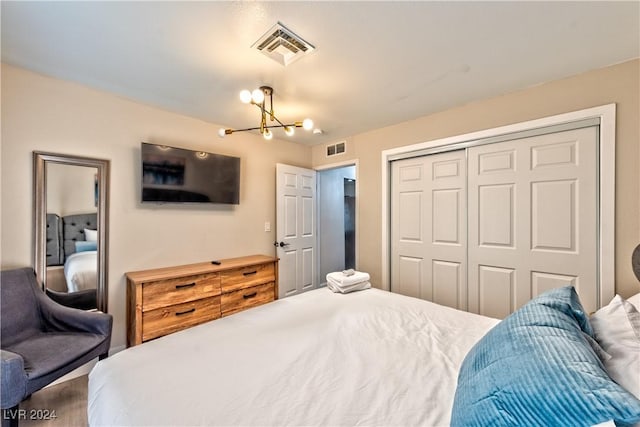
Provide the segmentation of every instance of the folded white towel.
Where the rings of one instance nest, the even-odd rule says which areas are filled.
[[[365,272],[354,271],[352,275],[347,276],[341,272],[333,272],[326,275],[327,282],[330,278],[335,282],[340,285],[346,286],[368,281],[370,280],[370,275]]]
[[[371,288],[370,282],[368,281],[361,282],[349,285],[341,285],[330,278],[328,278],[327,283],[327,287],[332,291],[336,293],[346,293],[363,290]]]

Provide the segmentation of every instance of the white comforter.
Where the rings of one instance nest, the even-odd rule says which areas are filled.
[[[65,261],[64,271],[68,292],[74,292],[89,289],[96,289],[97,285],[97,251],[84,251],[71,254]]]
[[[278,301],[130,348],[98,363],[89,376],[89,425],[262,425],[403,425],[437,426],[449,423],[458,370],[466,353],[498,320],[447,308],[425,301],[373,289],[347,294],[337,294],[323,288]]]

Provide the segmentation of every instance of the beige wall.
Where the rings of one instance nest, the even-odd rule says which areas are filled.
[[[311,165],[311,149],[305,146],[285,141],[264,141],[261,137],[245,133],[221,139],[217,135],[218,126],[195,119],[129,101],[112,95],[3,64],[1,94],[2,115],[1,146],[1,265],[2,269],[32,265],[32,154],[34,150],[111,159],[111,177],[109,295],[109,312],[114,315],[113,347],[125,345],[125,272],[129,271],[259,253],[273,254],[274,232],[264,233],[264,221],[275,223],[275,162],[281,162],[306,167]],[[241,157],[241,193],[239,206],[164,206],[140,204],[140,145],[142,141],[157,143]]]
[[[631,253],[640,240],[640,60],[635,60],[541,85],[517,92],[473,103],[392,126],[357,135],[347,139],[347,151],[345,155],[326,159],[324,145],[313,147],[313,166],[317,167],[336,161],[358,159],[359,211],[357,229],[359,268],[371,273],[373,283],[381,283],[381,154],[383,150],[472,132],[611,103],[617,103],[616,144],[616,263],[615,267],[616,291],[623,296],[629,296],[640,291],[640,285],[633,274],[630,261]]]
[[[95,205],[95,179],[97,172],[97,168],[53,163],[47,166],[47,177],[46,212],[57,214],[62,217],[67,215],[76,214],[93,213],[98,211]]]

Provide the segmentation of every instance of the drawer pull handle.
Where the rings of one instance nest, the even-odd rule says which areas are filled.
[[[244,295],[243,296],[244,299],[249,299],[255,297],[257,294],[257,292],[252,292],[252,293]]]
[[[181,312],[176,312],[175,315],[178,316],[179,316],[195,312],[196,310],[196,308],[191,308],[191,309]]]
[[[195,281],[194,283],[193,283],[178,285],[175,286],[176,289],[183,289],[192,287],[196,285]]]
[[[244,271],[243,275],[246,276],[257,274],[257,270],[253,270],[255,271],[245,272]]]

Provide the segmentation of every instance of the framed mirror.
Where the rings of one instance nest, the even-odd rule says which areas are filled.
[[[34,210],[34,267],[38,281],[49,296],[62,304],[83,309],[97,309],[106,313],[108,306],[108,217],[110,160],[33,151]]]

